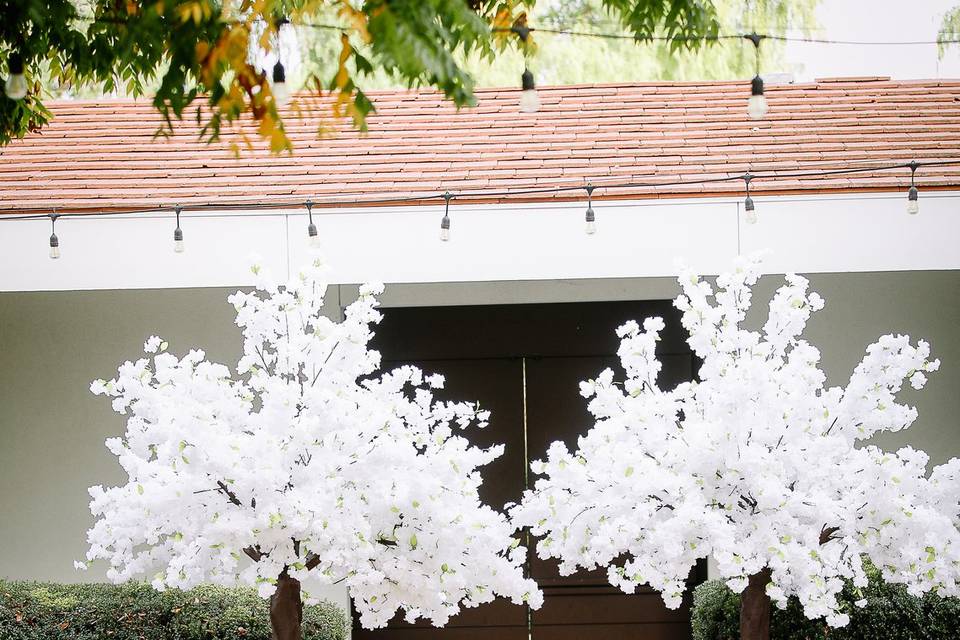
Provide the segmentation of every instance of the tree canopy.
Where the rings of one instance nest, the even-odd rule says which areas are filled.
[[[128,481],[118,487],[91,487],[91,511],[98,519],[89,532],[87,561],[108,560],[108,580],[119,582],[147,575],[156,589],[189,588],[204,582],[249,585],[291,607],[274,621],[275,639],[300,638],[300,584],[309,603],[319,588],[335,584],[346,585],[364,627],[382,627],[401,610],[409,622],[422,617],[442,626],[463,607],[477,606],[500,596],[537,608],[543,600],[535,582],[522,575],[526,551],[506,516],[480,501],[481,469],[504,452],[502,444],[484,449],[472,445],[464,434],[484,426],[490,414],[472,403],[435,400],[434,391],[445,384],[441,375],[426,375],[410,365],[382,372],[379,353],[367,347],[380,316],[375,297],[383,285],[365,285],[338,323],[324,317],[325,270],[319,258],[284,285],[276,285],[256,263],[257,291],[230,296],[243,334],[244,354],[233,371],[195,349],[180,357],[167,352],[167,344],[155,335],[144,344],[145,356],[121,365],[114,380],[93,382],[91,391],[112,398],[114,411],[128,416],[125,434],[105,443],[127,473]]]
[[[8,81],[4,98],[0,98],[0,145],[40,128],[52,117],[44,105],[49,86],[70,91],[92,84],[107,93],[115,91],[136,96],[150,94],[165,123],[160,133],[169,132],[178,118],[195,117],[206,140],[217,140],[223,127],[250,113],[258,124],[258,132],[276,152],[291,149],[278,108],[281,97],[277,82],[286,76],[276,65],[283,57],[286,30],[325,32],[334,39],[330,59],[306,70],[303,85],[307,91],[331,95],[331,117],[348,117],[361,129],[374,106],[362,89],[364,79],[381,72],[408,86],[434,87],[460,107],[474,103],[475,80],[468,61],[491,61],[506,50],[531,55],[536,46],[533,38],[518,37],[536,0],[227,0],[7,0],[1,3],[5,20],[0,25],[0,71]],[[655,35],[666,38],[666,51],[698,50],[720,28],[715,0],[604,0],[581,10],[602,10],[622,31],[643,42]]]
[[[803,277],[791,274],[769,302],[767,320],[758,332],[744,327],[761,269],[758,258],[738,259],[734,271],[717,277],[716,287],[687,270],[679,277],[683,293],[675,300],[691,348],[702,361],[697,380],[663,389],[657,381],[662,366],[656,346],[665,323],[658,317],[624,324],[618,331],[623,382],[616,381],[610,368],[580,386],[595,421],[571,451],[562,441],[552,443],[544,460],[531,463],[539,478],[511,513],[516,524],[531,527],[541,559],[558,558],[562,575],[580,568],[607,568],[610,583],[628,593],[646,583],[661,592],[668,607],[680,606],[686,580],[697,559],[713,557],[719,576],[742,597],[741,638],[769,638],[769,603],[784,606],[795,595],[809,619],[824,617],[831,627],[850,622],[837,597],[848,579],[858,590],[867,586],[863,560],[869,558],[889,583],[903,584],[913,596],[932,591],[946,597],[960,594],[960,457],[927,471],[928,454],[908,447],[892,453],[865,442],[877,433],[907,429],[917,417],[916,409],[896,400],[904,383],[921,390],[940,360],[930,360],[930,345],[921,340],[914,345],[906,335],[885,335],[869,347],[845,387],[827,387],[818,349],[801,337],[809,318],[825,305]]]

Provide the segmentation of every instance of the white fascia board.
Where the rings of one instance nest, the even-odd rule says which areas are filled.
[[[769,272],[838,272],[960,269],[960,192],[922,192],[920,215],[906,214],[904,193],[755,197],[758,224],[745,224],[740,198],[595,201],[598,232],[591,237],[584,233],[585,202],[534,204],[451,204],[451,241],[441,242],[438,235],[443,206],[313,209],[333,284],[378,281],[389,283],[537,280],[674,276],[678,260],[707,275],[725,270],[735,255],[770,248]],[[50,220],[0,222],[0,291],[250,286],[254,279],[247,266],[255,253],[276,276],[285,278],[309,257],[306,209],[273,211],[189,212],[180,215],[187,251],[176,255],[173,250],[173,216],[165,213],[63,218],[56,222],[62,257],[53,261],[47,255]]]

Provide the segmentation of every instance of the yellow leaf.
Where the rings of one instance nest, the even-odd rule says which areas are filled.
[[[361,11],[356,9],[345,2],[341,4],[338,12],[340,17],[346,20],[357,32],[364,42],[370,42],[371,38],[367,26],[367,15]]]
[[[197,60],[201,61],[206,58],[210,50],[210,44],[205,41],[198,41],[195,47],[195,53]]]
[[[502,6],[496,14],[493,21],[493,25],[494,29],[508,29],[512,26],[514,19],[510,10]]]
[[[341,34],[341,50],[339,58],[338,69],[334,81],[335,86],[343,91],[350,79],[347,64],[353,51],[352,46],[346,34]]]

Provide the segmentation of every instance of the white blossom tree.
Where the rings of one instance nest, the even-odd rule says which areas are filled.
[[[744,640],[768,639],[770,602],[783,606],[796,595],[809,618],[824,617],[832,627],[849,622],[836,597],[847,579],[858,588],[866,585],[862,558],[869,557],[888,582],[905,584],[910,593],[958,594],[960,570],[960,460],[954,459],[926,474],[927,455],[908,447],[893,454],[862,442],[879,432],[905,429],[918,413],[894,399],[905,379],[919,390],[940,362],[929,360],[930,346],[922,341],[913,347],[908,336],[886,335],[870,346],[845,387],[826,388],[818,350],[799,337],[811,314],[824,304],[802,276],[789,275],[770,303],[768,320],[759,332],[741,327],[751,303],[751,288],[760,277],[759,259],[738,260],[735,272],[718,277],[717,288],[689,272],[680,276],[683,293],[676,300],[692,348],[702,361],[698,382],[683,383],[673,389],[657,388],[660,365],[654,350],[664,321],[657,317],[619,327],[619,357],[627,378],[621,386],[610,369],[580,387],[595,421],[571,453],[563,443],[553,442],[544,461],[533,462],[533,470],[543,476],[510,513],[518,525],[532,527],[539,557],[559,559],[562,572],[606,566],[610,583],[629,593],[644,582],[661,591],[668,607],[679,606],[687,575],[698,559],[712,557],[721,577],[742,596],[741,633]]]
[[[460,431],[483,426],[489,415],[472,404],[435,401],[431,390],[442,386],[444,380],[408,366],[375,377],[381,357],[368,348],[372,324],[380,320],[375,296],[383,287],[367,286],[339,324],[322,315],[325,285],[319,260],[286,286],[277,287],[258,273],[257,292],[231,295],[245,347],[235,375],[224,365],[208,362],[201,350],[179,358],[166,352],[167,344],[155,336],[144,344],[149,357],[122,364],[115,380],[93,382],[92,392],[113,397],[113,409],[128,416],[125,436],[106,441],[130,479],[122,487],[91,487],[91,511],[98,519],[88,534],[87,561],[107,560],[112,582],[148,575],[157,589],[190,587],[201,582],[257,585],[262,596],[270,598],[274,637],[281,640],[299,639],[303,600],[310,601],[310,590],[337,583],[346,584],[365,627],[383,626],[401,609],[408,620],[424,617],[441,626],[462,607],[475,606],[501,596],[539,606],[541,593],[521,572],[526,553],[505,516],[479,501],[480,468],[502,454],[502,445],[485,450],[470,445]]]

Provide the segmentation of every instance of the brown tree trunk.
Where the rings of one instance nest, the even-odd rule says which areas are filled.
[[[278,578],[276,590],[270,600],[270,616],[272,632],[272,640],[302,640],[301,629],[303,608],[301,598],[301,589],[299,581],[289,576],[285,568]]]
[[[766,568],[749,577],[748,585],[741,595],[740,630],[741,640],[770,640],[770,633],[771,601],[766,592],[766,587],[771,578],[771,570]]]

